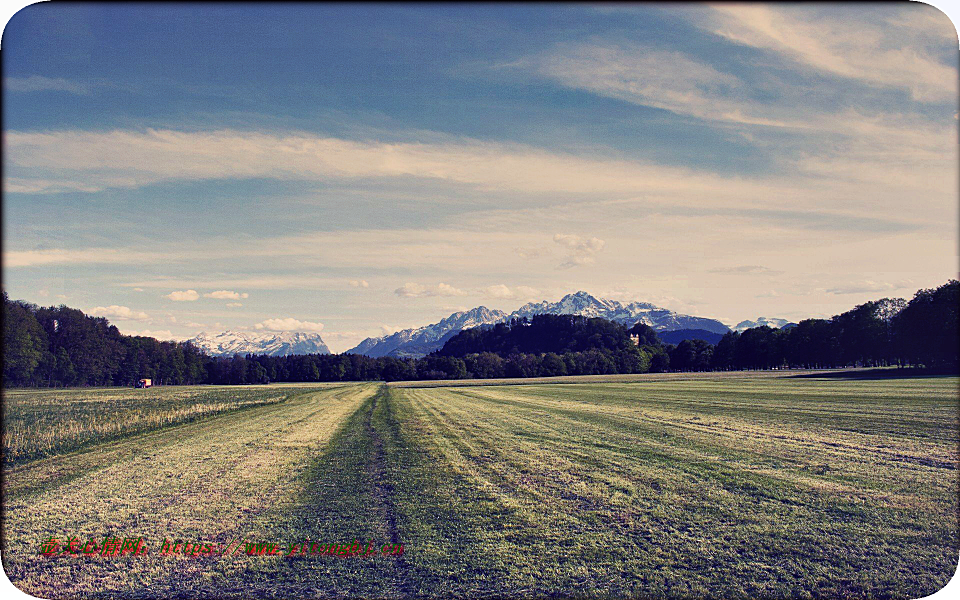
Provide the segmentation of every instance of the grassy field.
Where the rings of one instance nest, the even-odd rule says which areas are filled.
[[[958,378],[842,378],[739,373],[547,384],[462,386],[351,384],[298,394],[282,402],[227,413],[27,463],[8,471],[5,476],[3,562],[9,577],[23,590],[50,598],[96,595],[158,597],[540,597],[545,596],[919,598],[942,588],[956,570],[958,547]],[[358,558],[257,556],[80,558],[37,556],[42,538],[105,535],[143,536],[152,547],[165,537],[225,544],[239,536],[250,540],[403,543],[403,555]]]
[[[9,464],[75,450],[91,442],[101,442],[136,433],[191,421],[210,415],[235,409],[279,402],[303,386],[299,384],[265,386],[181,386],[140,389],[120,388],[99,388],[40,390],[4,390],[2,446],[4,463]],[[325,384],[313,384],[314,389]]]

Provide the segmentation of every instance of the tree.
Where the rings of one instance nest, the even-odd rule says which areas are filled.
[[[540,365],[540,375],[547,377],[562,376],[567,374],[566,366],[562,358],[556,354],[551,352],[545,354],[542,359]]]
[[[31,307],[19,302],[10,302],[4,290],[3,295],[3,382],[5,386],[29,384],[34,373],[40,363],[47,346],[45,333],[37,320]]]
[[[658,373],[667,372],[670,370],[670,357],[666,350],[660,348],[650,357],[650,372]]]
[[[897,353],[911,365],[923,365],[934,368],[956,370],[958,366],[958,348],[960,337],[958,330],[958,304],[960,304],[960,281],[951,280],[937,289],[920,289],[893,321],[893,329]]]

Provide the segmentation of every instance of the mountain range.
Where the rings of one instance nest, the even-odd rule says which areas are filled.
[[[760,317],[754,321],[746,320],[742,321],[733,327],[732,329],[737,332],[741,332],[747,329],[756,327],[767,326],[774,329],[778,329],[794,325],[796,325],[785,319],[779,318],[774,318]]]
[[[287,331],[281,332],[238,332],[227,331],[214,334],[204,332],[187,341],[214,356],[227,356],[253,354],[276,356],[314,354],[330,354],[330,351],[319,334]]]
[[[374,357],[386,356],[419,358],[441,348],[447,340],[463,330],[541,314],[565,314],[604,318],[629,327],[641,321],[655,329],[666,343],[677,343],[683,339],[704,339],[713,343],[732,328],[717,320],[681,314],[646,302],[622,303],[618,301],[596,297],[583,291],[566,295],[557,302],[530,302],[511,313],[480,306],[467,311],[456,312],[434,324],[406,329],[384,336],[368,338],[346,352]],[[280,356],[300,354],[330,354],[329,350],[319,334],[300,332],[268,332],[227,331],[219,333],[200,333],[189,341],[214,356],[257,354]],[[784,319],[761,317],[754,321],[745,320],[733,327],[734,332],[765,325],[775,328],[788,327],[793,324]]]
[[[539,314],[566,314],[604,318],[628,326],[643,322],[659,332],[686,329],[701,330],[722,335],[731,329],[718,320],[680,314],[645,302],[633,302],[625,304],[617,301],[595,297],[586,292],[579,291],[567,295],[557,302],[546,301],[525,304],[511,314],[481,306],[470,310],[455,313],[437,323],[417,328],[407,329],[388,335],[366,339],[348,352],[370,356],[421,357],[442,347],[445,341],[463,329],[509,321],[516,318],[529,317]]]

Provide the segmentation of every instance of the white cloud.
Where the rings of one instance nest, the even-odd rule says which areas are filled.
[[[353,287],[362,288],[369,288],[369,284],[367,281],[363,280],[353,280],[348,283]]]
[[[219,290],[212,292],[203,294],[203,297],[217,299],[230,299],[235,300],[248,298],[249,294],[247,293],[240,293],[228,290]]]
[[[568,250],[568,252],[565,262],[560,265],[560,268],[568,268],[578,266],[593,264],[595,261],[595,255],[603,249],[605,245],[605,241],[594,237],[584,237],[572,234],[561,234],[559,233],[554,236],[554,242]]]
[[[439,283],[434,286],[425,286],[418,283],[409,282],[396,289],[394,293],[398,296],[403,297],[441,297],[464,296],[468,293],[445,283]]]
[[[463,296],[468,294],[461,290],[449,285],[445,283],[438,283],[436,291],[436,295],[441,296]]]
[[[261,330],[282,331],[321,332],[325,326],[322,323],[302,321],[292,318],[279,318],[275,319],[268,319],[260,323],[254,325],[255,329]]]
[[[4,78],[4,87],[6,91],[17,92],[58,91],[63,91],[81,95],[89,93],[89,89],[87,85],[71,81],[61,78],[52,78],[36,75],[32,75],[28,77],[8,77]]]
[[[484,292],[488,297],[508,299],[514,297],[513,291],[503,284],[499,284],[485,288]]]
[[[394,293],[401,297],[418,297],[426,295],[427,289],[424,285],[411,282],[409,282],[396,289]]]
[[[147,313],[133,310],[125,306],[111,305],[109,306],[98,306],[90,310],[89,314],[93,316],[124,320],[149,321],[150,317]]]
[[[370,177],[439,179],[484,192],[516,192],[518,203],[535,202],[542,193],[559,193],[619,201],[640,198],[658,199],[678,207],[746,207],[788,210],[802,204],[808,210],[842,210],[852,214],[901,215],[904,195],[927,194],[931,205],[947,197],[954,204],[954,187],[943,183],[955,172],[957,139],[955,121],[949,126],[924,116],[846,109],[838,114],[812,111],[797,97],[794,102],[745,103],[733,86],[706,86],[709,95],[668,94],[681,114],[702,114],[697,106],[715,107],[725,103],[745,113],[733,121],[790,121],[794,130],[813,137],[808,152],[776,156],[785,175],[722,176],[715,173],[618,157],[552,152],[528,146],[461,139],[455,143],[365,143],[301,134],[280,135],[224,130],[204,132],[146,131],[6,133],[7,173],[47,179],[69,172],[95,188],[146,185],[157,181],[249,177],[327,181]],[[79,262],[136,262],[196,259],[195,254],[179,249],[144,257],[114,249],[16,251],[3,254],[10,266]],[[266,242],[248,252],[275,255],[315,255],[309,247]],[[356,256],[340,254],[351,266],[368,263],[363,258],[382,250],[376,238]],[[420,239],[411,249],[420,253],[442,244]],[[387,259],[399,265],[406,255],[388,248]],[[202,255],[234,255],[212,244]],[[512,239],[508,248],[530,248],[530,239],[520,244]],[[603,52],[596,67],[584,68],[585,72],[602,71]],[[345,237],[338,232],[327,232],[325,238]]]
[[[194,301],[198,300],[200,296],[197,291],[190,289],[189,290],[179,291],[174,291],[164,296],[164,297],[174,301]]]
[[[230,302],[232,303],[228,303],[224,306],[231,307],[242,307],[243,305],[242,303],[236,302]]]
[[[492,298],[503,299],[529,299],[539,295],[539,291],[534,288],[526,286],[517,286],[512,289],[505,285],[501,284],[486,287],[482,290],[482,294]]]

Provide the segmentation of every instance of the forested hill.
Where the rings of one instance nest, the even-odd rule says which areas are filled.
[[[3,386],[92,386],[131,385],[142,377],[154,378],[160,383],[203,383],[207,373],[204,364],[208,359],[198,347],[182,342],[160,341],[150,337],[126,336],[104,318],[85,315],[82,311],[64,306],[41,307],[17,301],[10,301],[4,290],[3,295]]]
[[[502,323],[487,327],[480,327],[462,331],[450,338],[436,354],[440,356],[451,356],[460,357],[474,353],[489,352],[504,356],[521,353],[549,353],[581,352],[589,350],[612,352],[622,351],[634,345],[631,341],[626,327],[605,319],[570,315],[540,314],[530,318],[515,319],[508,324]]]

